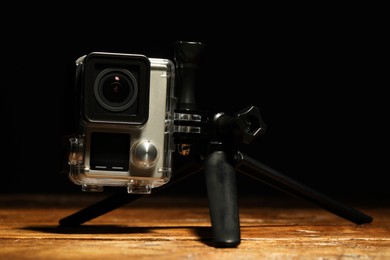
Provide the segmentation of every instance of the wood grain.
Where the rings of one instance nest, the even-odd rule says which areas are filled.
[[[0,196],[0,259],[170,259],[328,259],[390,259],[390,207],[377,203],[373,205],[356,203],[351,205],[374,218],[372,224],[356,225],[319,208],[287,197],[269,198],[246,198],[240,199],[241,244],[235,248],[214,248],[206,198],[150,196],[126,205],[88,222],[79,227],[66,228],[57,226],[59,220],[101,199],[103,195],[6,195]]]

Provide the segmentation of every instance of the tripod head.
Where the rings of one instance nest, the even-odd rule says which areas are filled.
[[[176,70],[177,82],[176,80],[178,101],[175,113],[175,118],[174,123],[175,127],[174,134],[175,142],[178,146],[179,155],[187,156],[190,152],[190,146],[196,143],[202,146],[201,150],[206,154],[217,147],[230,150],[234,150],[242,143],[249,144],[257,137],[265,133],[266,126],[262,118],[258,107],[252,106],[243,109],[232,116],[223,112],[213,113],[209,111],[201,111],[197,109],[195,97],[195,89],[198,82],[198,75],[205,44],[200,42],[190,42],[180,41],[175,43],[174,56]]]

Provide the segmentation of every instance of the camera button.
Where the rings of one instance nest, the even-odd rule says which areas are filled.
[[[158,156],[158,151],[155,145],[148,140],[141,140],[134,145],[134,147],[132,155],[132,159],[135,165],[136,165],[141,168],[148,168],[152,167],[156,164]]]

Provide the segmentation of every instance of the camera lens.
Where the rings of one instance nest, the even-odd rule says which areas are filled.
[[[129,71],[124,69],[120,69],[110,68],[111,69],[106,69],[99,73],[96,79],[94,87],[94,91],[95,97],[99,104],[106,109],[113,112],[119,112],[128,109],[136,100],[138,93],[138,86],[137,81],[133,74]]]

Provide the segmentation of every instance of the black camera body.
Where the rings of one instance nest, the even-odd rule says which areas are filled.
[[[151,192],[152,188],[161,186],[169,181],[172,173],[172,154],[174,150],[173,133],[173,121],[176,98],[174,94],[175,74],[175,66],[169,59],[151,58],[137,54],[98,52],[93,52],[76,59],[76,98],[78,99],[77,120],[78,129],[75,137],[70,138],[70,151],[68,161],[70,166],[69,177],[73,182],[82,186],[83,191],[102,191],[104,186],[126,186],[129,193],[137,193],[146,194]]]

